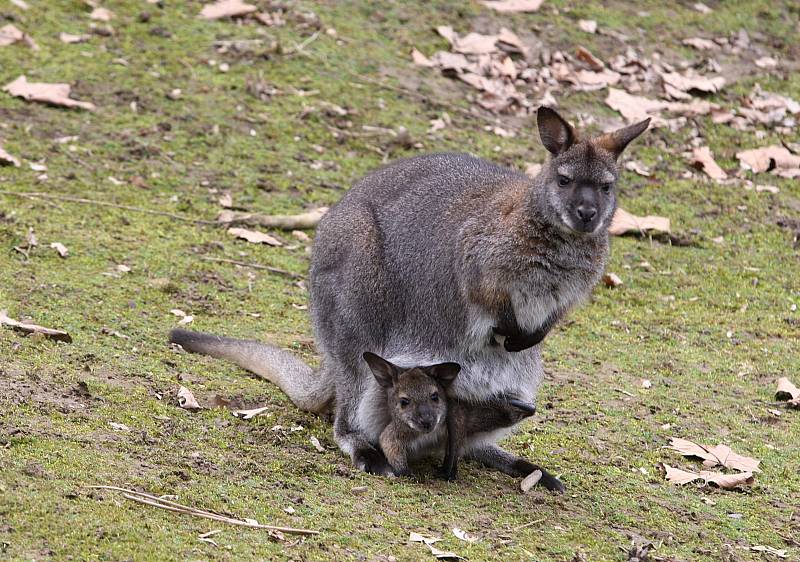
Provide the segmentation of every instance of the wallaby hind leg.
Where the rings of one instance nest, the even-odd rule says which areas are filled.
[[[368,473],[386,476],[395,475],[393,470],[382,451],[374,446],[359,432],[353,429],[348,420],[348,409],[343,405],[337,407],[334,425],[334,439],[342,451],[350,455],[353,463],[356,467]]]
[[[483,464],[488,467],[493,468],[514,477],[524,477],[537,470],[542,471],[542,477],[539,483],[547,489],[562,494],[566,489],[562,482],[543,468],[504,450],[495,445],[488,445],[469,451],[469,457]]]

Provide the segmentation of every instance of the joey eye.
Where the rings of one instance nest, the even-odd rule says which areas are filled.
[[[606,183],[601,185],[601,188],[604,193],[608,193],[611,191],[612,185],[611,183]]]
[[[433,402],[437,402],[439,401],[439,397],[438,392],[434,392],[430,397]]]
[[[401,398],[399,402],[402,408],[403,407],[407,407],[410,403],[409,399],[405,398]]]
[[[558,184],[560,187],[564,187],[570,184],[571,183],[571,179],[563,175],[559,175],[558,178]]]

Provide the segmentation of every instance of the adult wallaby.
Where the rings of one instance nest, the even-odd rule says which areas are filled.
[[[371,473],[390,474],[391,469],[377,444],[390,418],[380,403],[386,399],[361,355],[368,350],[404,367],[451,362],[461,364],[461,372],[449,391],[461,400],[477,402],[511,394],[533,404],[544,372],[538,344],[552,326],[589,293],[604,271],[609,247],[607,230],[616,206],[617,159],[629,142],[646,130],[649,120],[586,140],[579,139],[573,127],[551,109],[543,107],[537,111],[540,139],[552,156],[535,179],[466,154],[434,154],[397,161],[362,178],[324,217],[317,228],[310,275],[312,321],[322,362],[318,374],[288,353],[271,346],[179,331],[170,338],[188,350],[226,358],[277,383],[300,408],[322,412],[335,401],[334,437],[342,450],[351,456],[355,465]],[[541,468],[500,448],[494,443],[508,431],[498,431],[466,444],[464,451],[469,457],[513,476],[526,475]],[[560,481],[544,470],[541,483],[549,489],[564,490]]]

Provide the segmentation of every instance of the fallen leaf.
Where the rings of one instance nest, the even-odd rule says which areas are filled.
[[[643,389],[648,389],[652,388],[652,382],[648,379],[644,379],[641,381],[641,385]]]
[[[619,276],[614,273],[605,273],[602,278],[603,283],[608,287],[614,288],[623,285],[623,281]]]
[[[111,21],[114,14],[109,10],[105,8],[101,7],[96,7],[90,14],[90,19],[98,21],[107,22]]]
[[[591,53],[589,50],[582,46],[579,46],[576,51],[576,58],[586,63],[594,70],[599,72],[603,70],[605,66],[603,62]]]
[[[269,405],[264,407],[257,408],[253,409],[232,411],[232,416],[245,420],[249,420],[266,412],[270,409]]]
[[[652,216],[638,217],[628,212],[621,208],[618,208],[613,216],[611,225],[609,228],[609,234],[614,235],[622,235],[629,232],[644,233],[650,231],[657,233],[661,232],[666,233],[670,233],[670,219],[658,216]]]
[[[778,380],[775,398],[782,401],[787,400],[790,407],[796,408],[800,408],[800,389],[793,384],[788,378],[783,377]]]
[[[534,12],[540,8],[544,0],[499,0],[491,1],[487,0],[482,2],[483,5],[496,11],[503,13]]]
[[[0,309],[0,325],[5,325],[15,330],[28,334],[41,334],[57,341],[62,341],[68,343],[72,343],[72,338],[67,332],[48,328],[28,323],[20,322],[8,317],[6,311]]]
[[[119,264],[116,266],[116,270],[121,273],[128,273],[132,270],[131,269],[130,267],[124,264]]]
[[[229,191],[224,191],[217,201],[222,207],[229,208],[233,206],[233,202],[232,195]]]
[[[265,233],[241,228],[229,228],[228,233],[252,243],[263,243],[272,246],[283,246],[282,242],[271,236]]]
[[[323,453],[325,452],[325,448],[323,447],[319,441],[315,436],[311,436],[310,441],[312,445],[318,452]]]
[[[609,88],[609,92],[605,101],[607,105],[620,113],[629,122],[637,122],[658,114],[661,111],[669,107],[669,103],[665,101],[646,98],[629,94],[623,90],[613,88]]]
[[[718,181],[726,179],[728,177],[725,171],[721,169],[715,161],[712,155],[709,147],[703,146],[705,147],[698,147],[693,149],[692,157],[694,166],[704,171],[711,178]]]
[[[86,42],[90,40],[91,36],[86,34],[77,35],[71,34],[64,32],[60,32],[59,37],[60,41],[67,44],[73,44],[82,43]]]
[[[578,25],[581,30],[587,33],[594,34],[597,30],[597,22],[594,20],[579,20]]]
[[[8,24],[0,28],[0,47],[8,46],[17,42],[23,42],[33,49],[38,51],[39,47],[30,36],[20,30],[15,26],[11,24]]]
[[[426,536],[412,531],[409,536],[409,542],[414,542],[423,544],[428,547],[433,556],[438,559],[462,559],[464,558],[452,552],[445,551],[433,546],[435,543],[441,541],[441,539],[433,537]]]
[[[762,68],[773,68],[777,66],[778,62],[774,58],[767,56],[755,60],[754,63],[757,67]]]
[[[200,12],[200,17],[209,20],[214,20],[229,17],[233,17],[242,16],[257,11],[257,7],[246,3],[241,0],[219,0],[205,5]]]
[[[762,552],[773,555],[780,558],[787,558],[787,550],[783,549],[777,549],[769,546],[761,545],[755,545],[757,546],[752,546],[750,550],[757,552]]]
[[[671,73],[665,73],[661,75],[664,82],[680,91],[685,92],[696,90],[702,92],[712,93],[717,92],[724,86],[726,80],[722,77],[716,77],[710,78],[703,76],[687,74],[683,75],[675,72]]]
[[[516,53],[526,55],[528,50],[524,42],[512,31],[504,27],[502,27],[497,37],[497,42],[499,47],[506,52]]]
[[[0,146],[0,165],[12,165],[18,168],[21,164],[20,161],[15,157],[10,154],[6,151]]]
[[[11,3],[19,8],[23,10],[27,10],[30,8],[29,7],[28,3],[23,0],[11,0]]]
[[[644,177],[648,177],[652,174],[649,169],[637,161],[633,160],[628,160],[624,165],[625,169],[636,173]]]
[[[23,74],[15,80],[4,87],[3,90],[14,96],[21,97],[29,101],[35,101],[57,106],[82,108],[90,111],[96,109],[93,103],[75,100],[69,97],[71,88],[68,84],[29,83]]]
[[[670,441],[670,449],[674,450],[686,456],[697,457],[703,459],[705,466],[710,468],[719,465],[744,472],[760,472],[759,466],[760,461],[749,457],[743,456],[733,452],[727,445],[719,444],[713,448],[687,440],[673,437]]]
[[[130,431],[130,428],[126,425],[121,423],[113,422],[109,422],[109,425],[112,429],[120,431]]]
[[[189,410],[198,410],[202,408],[195,398],[191,391],[184,386],[180,386],[177,395],[178,403],[181,408]]]
[[[438,548],[432,545],[427,545],[430,550],[432,555],[437,559],[448,560],[446,559],[460,560],[464,560],[464,558],[450,551],[445,551]]]
[[[58,242],[54,242],[50,244],[50,247],[56,250],[62,258],[64,258],[68,256],[68,249],[62,243]]]
[[[433,544],[442,540],[443,539],[424,535],[414,532],[410,532],[409,538],[409,542],[417,542],[429,545]]]
[[[700,50],[710,50],[717,49],[718,45],[714,42],[710,40],[701,38],[687,38],[682,41],[683,44],[694,48]]]
[[[707,14],[712,13],[713,10],[708,6],[702,2],[698,2],[693,5],[694,9],[702,14]]]
[[[474,55],[487,54],[498,51],[496,44],[498,39],[498,35],[486,35],[472,32],[461,38],[457,37],[452,47],[454,51],[464,54],[472,54]]]
[[[433,67],[434,65],[433,61],[432,61],[422,53],[414,47],[411,54],[413,63],[420,66],[429,67]]]
[[[291,233],[293,237],[294,237],[301,242],[306,243],[311,243],[312,239],[308,234],[301,230],[293,230]]]
[[[177,323],[180,325],[185,325],[190,323],[194,320],[192,315],[186,315]]]
[[[666,480],[677,485],[683,485],[701,479],[707,484],[712,483],[724,489],[733,489],[740,486],[750,486],[754,481],[754,477],[752,473],[748,472],[744,472],[733,474],[727,474],[711,471],[702,471],[698,473],[687,471],[669,466],[665,464],[664,467],[666,471]]]
[[[736,155],[739,160],[742,167],[751,170],[756,173],[774,170],[778,173],[779,171],[794,170],[800,168],[800,156],[794,155],[786,148],[782,146],[773,145],[765,147],[738,152]]]
[[[452,532],[456,538],[469,543],[474,543],[480,540],[477,536],[472,535],[461,529],[456,527],[452,529]]]
[[[536,470],[530,474],[523,479],[520,483],[520,488],[523,493],[527,493],[540,481],[543,475],[542,470]]]

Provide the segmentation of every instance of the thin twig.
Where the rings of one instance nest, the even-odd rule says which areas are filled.
[[[522,525],[515,527],[511,529],[511,532],[519,531],[520,530],[545,521],[547,519],[539,519],[532,521]]]
[[[294,279],[303,279],[302,275],[278,268],[255,263],[247,262],[225,258],[218,258],[207,256],[203,256],[202,259],[208,261],[226,263],[268,271],[272,273]]]
[[[94,489],[104,489],[123,492],[123,497],[141,503],[170,511],[187,514],[245,527],[265,529],[277,531],[289,534],[310,535],[314,535],[319,534],[319,531],[304,529],[257,524],[221,515],[211,512],[187,506],[148,494],[114,486],[94,485],[86,487]]]
[[[0,191],[0,195],[4,195],[35,199],[49,199],[107,207],[116,208],[136,212],[167,217],[186,222],[216,226],[218,223],[215,221],[202,220],[167,212],[126,205],[118,204],[105,201],[95,200],[63,195],[40,192],[22,192]]]

